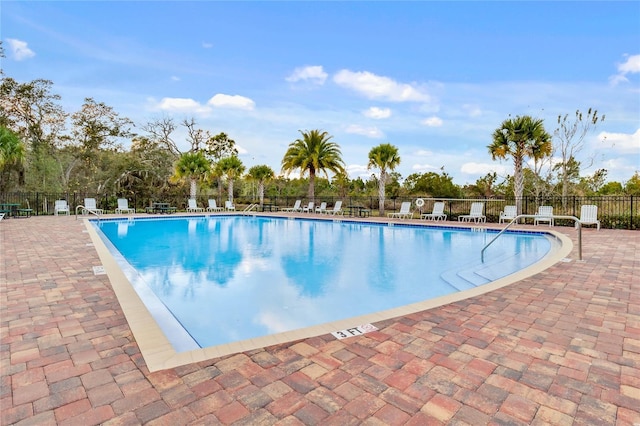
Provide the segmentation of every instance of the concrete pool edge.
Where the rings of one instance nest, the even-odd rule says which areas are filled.
[[[566,258],[573,249],[573,243],[569,237],[553,230],[539,231],[554,237],[557,245],[544,257],[533,265],[518,272],[484,285],[449,295],[369,314],[295,330],[227,344],[182,352],[176,352],[144,304],[95,229],[87,219],[85,225],[138,346],[150,372],[162,370],[233,354],[326,334],[364,324],[377,322],[431,309],[451,303],[488,293],[536,274]],[[468,229],[468,225],[459,227]]]

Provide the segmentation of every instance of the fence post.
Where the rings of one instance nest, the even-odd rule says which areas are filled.
[[[634,197],[632,194],[630,197],[630,213],[629,218],[630,216],[630,221],[628,227],[629,230],[633,230],[633,205]]]

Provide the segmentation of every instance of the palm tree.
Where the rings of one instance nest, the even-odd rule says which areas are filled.
[[[0,126],[0,192],[6,192],[17,183],[20,186],[23,182],[23,165],[25,158],[25,147],[19,136],[4,126]],[[18,178],[17,182],[11,179],[14,171],[18,173]]]
[[[242,162],[237,156],[233,155],[234,156],[227,157],[220,159],[217,165],[221,173],[227,178],[228,186],[228,200],[233,204],[233,189],[234,179],[239,178],[245,170],[245,167]]]
[[[199,152],[188,152],[181,155],[175,165],[174,175],[171,177],[174,181],[186,178],[190,180],[190,198],[195,199],[197,192],[197,181],[203,179],[208,171],[210,170],[210,164],[202,152],[198,151]]]
[[[508,119],[503,122],[500,127],[494,131],[492,144],[488,148],[493,160],[497,158],[503,159],[512,156],[514,164],[514,192],[518,214],[521,214],[524,183],[523,164],[526,156],[537,160],[551,155],[552,149],[551,137],[544,128],[543,120],[533,118],[529,116],[518,116],[514,119]]]
[[[24,145],[18,136],[6,127],[0,125],[0,169],[6,165],[21,164],[25,157],[25,152]]]
[[[257,165],[250,168],[248,172],[248,178],[258,182],[258,189],[260,204],[262,207],[264,199],[264,188],[265,182],[273,178],[275,175],[274,171],[267,165]]]
[[[313,201],[315,197],[315,178],[316,172],[321,171],[329,178],[327,170],[337,173],[346,173],[339,146],[334,142],[330,141],[332,137],[325,131],[313,130],[304,132],[300,131],[302,138],[296,140],[290,144],[282,160],[282,170],[288,173],[298,169],[301,171],[301,177],[309,172],[309,187],[308,196],[310,201]]]
[[[399,165],[401,160],[398,154],[398,148],[388,143],[386,144],[381,144],[371,149],[368,156],[369,158],[368,169],[375,168],[380,169],[380,176],[378,180],[379,208],[379,212],[380,216],[384,216],[385,190],[385,186],[388,179],[388,170],[392,171]]]

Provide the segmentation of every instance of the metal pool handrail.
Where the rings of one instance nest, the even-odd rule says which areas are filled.
[[[484,262],[484,251],[514,223],[523,218],[535,218],[539,215],[523,214],[518,215],[508,224],[490,241],[484,247],[481,251],[481,261]],[[577,226],[578,230],[578,257],[581,262],[582,259],[582,252],[581,223],[579,219],[574,216],[558,215],[552,215],[553,219],[565,219],[574,220]]]
[[[244,214],[245,214],[254,209],[255,208],[257,209],[259,206],[259,204],[253,203],[249,205],[241,212]]]
[[[75,218],[77,221],[78,215],[78,209],[82,209],[87,212],[88,212],[97,216],[99,222],[100,220],[100,216],[97,212],[87,209],[86,208],[84,205],[78,205],[75,210]]]

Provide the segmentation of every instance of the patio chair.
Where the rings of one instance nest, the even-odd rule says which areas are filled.
[[[231,200],[226,200],[225,203],[225,210],[228,211],[235,211],[235,204],[234,206]]]
[[[307,206],[302,209],[302,212],[305,213],[312,213],[314,208],[314,202],[312,201],[310,202],[309,202]]]
[[[208,206],[206,210],[210,212],[224,211],[223,210],[225,209],[221,207],[218,207],[215,199],[209,199],[208,202]]]
[[[82,214],[86,214],[87,212],[91,212],[99,215],[103,214],[103,210],[98,208],[97,207],[96,199],[94,198],[85,198],[84,201],[84,205],[82,209]]]
[[[512,205],[509,205],[505,206],[503,211],[500,212],[499,219],[499,223],[502,223],[504,221],[512,221],[517,215],[517,207]]]
[[[483,213],[484,209],[484,202],[473,202],[471,206],[470,213],[467,215],[462,215],[458,217],[458,221],[468,222],[473,221],[477,223],[480,222],[486,222],[486,217]]]
[[[538,225],[541,222],[545,222],[549,223],[549,226],[554,226],[553,210],[553,206],[538,206],[538,210],[535,214],[534,225]]]
[[[595,205],[581,205],[581,211],[580,215],[579,222],[581,226],[590,225],[596,225],[598,231],[600,228],[600,222],[597,218],[597,213],[598,207]],[[575,225],[576,229],[578,226],[578,222]]]
[[[197,203],[196,199],[194,199],[190,198],[189,200],[188,198],[188,206],[186,210],[188,212],[204,212],[204,208],[199,207],[197,204]]]
[[[119,198],[117,201],[118,206],[115,211],[116,214],[119,214],[134,213],[136,212],[134,208],[130,208],[128,205],[128,200],[125,198]]]
[[[68,204],[66,200],[56,200],[54,206],[54,215],[58,215],[61,213],[65,213],[66,215],[70,215],[70,210]]]
[[[300,201],[299,199],[295,201],[294,206],[289,208],[285,208],[281,209],[281,211],[286,212],[295,212],[302,211],[301,204],[301,199]]]
[[[447,216],[444,212],[445,202],[435,202],[433,208],[432,213],[425,213],[421,215],[421,219],[428,220],[433,220],[437,221],[442,220],[446,220]]]
[[[326,202],[321,202],[321,205],[315,208],[315,213],[322,214],[326,212],[327,204]]]
[[[325,210],[325,214],[330,215],[328,214],[335,215],[343,215],[344,212],[343,211],[341,207],[342,205],[342,200],[338,200],[333,207],[333,209],[331,210]]]
[[[407,202],[402,202],[400,209],[398,212],[390,213],[388,213],[388,217],[391,218],[398,218],[402,219],[407,218],[412,218],[414,213],[410,211],[411,206],[411,202],[409,201],[405,201]]]

